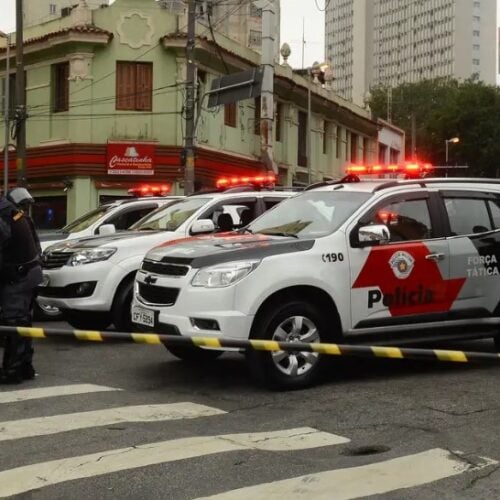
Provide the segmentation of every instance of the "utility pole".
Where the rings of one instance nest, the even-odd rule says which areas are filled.
[[[5,80],[4,103],[4,146],[3,169],[3,192],[5,196],[8,189],[9,151],[10,113],[10,52],[11,38],[10,34],[5,34],[0,31],[0,35],[4,37],[6,41],[6,75]]]
[[[23,30],[23,0],[16,0],[16,83],[15,96],[16,108],[15,112],[16,130],[16,139],[17,159],[16,163],[17,169],[17,185],[22,186],[27,186],[26,175],[26,107],[25,84],[24,55]]]
[[[260,127],[261,149],[261,160],[267,171],[277,173],[277,167],[273,158],[273,132],[274,110],[274,67],[275,59],[274,55],[275,47],[275,41],[274,37],[275,27],[275,4],[274,0],[265,0],[259,5],[262,5],[262,51],[261,64],[263,68],[263,77],[261,95],[261,115]]]
[[[188,0],[188,29],[187,34],[186,57],[187,68],[186,71],[186,100],[185,104],[186,126],[184,152],[184,195],[191,195],[194,191],[195,167],[195,153],[194,149],[195,135],[195,83],[196,67],[194,59],[196,20],[196,4],[197,0]]]

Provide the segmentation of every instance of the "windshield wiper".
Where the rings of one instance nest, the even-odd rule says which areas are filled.
[[[260,234],[268,235],[272,236],[287,237],[292,237],[298,239],[299,239],[299,236],[297,234],[284,232],[260,232]]]
[[[241,228],[236,231],[236,232],[241,233],[246,233],[253,234],[253,231],[251,229],[244,227],[245,228]]]

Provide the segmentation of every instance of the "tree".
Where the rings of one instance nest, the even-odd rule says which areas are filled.
[[[461,82],[448,79],[436,79],[404,84],[392,89],[393,102],[392,122],[406,131],[407,143],[407,151],[411,151],[411,116],[415,114],[416,128],[416,146],[418,159],[437,165],[445,165],[445,141],[458,135],[460,143],[449,146],[449,165],[466,165],[470,167],[466,175],[497,177],[500,171],[500,89],[472,79]],[[385,118],[387,113],[387,89],[380,86],[372,89],[371,108],[375,117]]]

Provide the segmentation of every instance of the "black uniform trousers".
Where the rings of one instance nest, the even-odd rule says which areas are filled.
[[[38,285],[41,283],[42,277],[41,267],[38,264],[28,270],[25,276],[22,276],[12,281],[0,283],[0,306],[2,310],[2,323],[7,326],[23,326],[28,327],[32,326],[32,311]],[[8,376],[21,374],[26,370],[32,368],[33,349],[31,339],[22,337],[16,334],[11,334],[6,337],[3,360],[3,373]]]

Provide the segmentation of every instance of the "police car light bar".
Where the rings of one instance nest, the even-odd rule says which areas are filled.
[[[407,163],[402,165],[398,164],[394,164],[382,165],[378,164],[372,165],[360,165],[352,164],[346,167],[346,174],[363,175],[371,175],[394,174],[419,175],[429,172],[433,169],[432,165],[427,163]]]
[[[252,176],[232,177],[223,177],[216,180],[216,187],[220,189],[244,184],[249,184],[261,186],[265,185],[274,184],[276,181],[276,176],[273,174],[265,174],[263,175]]]
[[[144,185],[135,187],[128,190],[129,194],[137,197],[158,196],[163,196],[169,194],[171,191],[171,185],[167,184],[163,184],[159,185]]]

